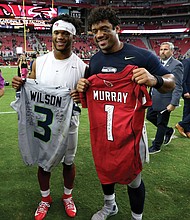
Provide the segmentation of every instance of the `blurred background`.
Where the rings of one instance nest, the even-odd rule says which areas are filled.
[[[50,26],[50,20],[54,17],[60,14],[69,14],[74,17],[80,18],[83,23],[82,30],[82,34],[76,38],[74,45],[74,52],[88,63],[89,59],[98,49],[94,43],[88,27],[88,15],[91,9],[100,5],[108,5],[116,9],[121,20],[121,29],[120,38],[121,40],[150,50],[157,55],[161,41],[170,41],[174,43],[175,47],[175,58],[181,60],[190,56],[190,0],[173,0],[161,1],[155,0],[149,1],[133,0],[129,1],[125,0],[54,0],[50,1],[22,0],[13,0],[11,1],[1,1],[0,8],[0,65],[7,66],[16,66],[19,55],[25,53],[29,63],[30,56],[37,54],[41,55],[52,50],[52,46]]]

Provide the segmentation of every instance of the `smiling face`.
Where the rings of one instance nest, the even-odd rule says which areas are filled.
[[[70,54],[72,49],[73,35],[66,31],[62,30],[57,30],[53,32],[52,37],[53,44],[54,48],[55,54],[59,53],[64,54]]]
[[[95,42],[99,47],[102,51],[104,53],[112,53],[118,51],[120,48],[120,43],[119,39],[118,34],[120,30],[119,26],[116,26],[115,29],[107,19],[96,24],[93,24],[91,28],[94,36],[94,40]]]

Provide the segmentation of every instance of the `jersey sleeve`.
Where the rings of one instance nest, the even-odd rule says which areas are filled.
[[[170,72],[163,66],[158,58],[158,57],[151,53],[150,54],[147,61],[147,65],[146,69],[153,75],[157,75],[162,76],[166,74],[170,74]]]

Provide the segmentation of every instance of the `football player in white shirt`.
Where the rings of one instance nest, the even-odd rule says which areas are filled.
[[[72,52],[72,44],[75,37],[76,33],[79,29],[81,24],[80,21],[67,15],[61,15],[52,19],[52,33],[53,51],[47,54],[37,58],[34,62],[32,67],[32,71],[29,78],[35,79],[40,83],[47,85],[58,86],[65,86],[71,89],[71,96],[74,102],[79,102],[79,97],[78,93],[76,89],[76,85],[79,79],[84,76],[86,68],[86,64],[78,57]],[[76,208],[72,196],[72,192],[74,183],[75,175],[75,171],[74,158],[76,153],[78,137],[78,116],[73,116],[70,127],[68,138],[68,148],[62,161],[63,165],[64,191],[62,198],[66,213],[70,217],[75,217],[76,213]],[[43,169],[44,168],[39,166],[38,173],[38,179],[41,193],[42,197],[38,207],[35,213],[35,219],[40,220],[44,219],[49,209],[52,202],[52,199],[50,195],[50,180],[51,172],[48,172]],[[19,89],[24,82],[19,76],[15,76],[12,81],[12,88]]]

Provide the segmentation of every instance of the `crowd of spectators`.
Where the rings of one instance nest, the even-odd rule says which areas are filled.
[[[26,51],[18,52],[16,47],[24,48],[24,38],[21,34],[17,34],[3,33],[3,31],[0,35],[1,38],[0,43],[0,65],[17,65],[17,60],[20,53],[25,53],[28,61],[29,61],[31,55],[40,50],[40,55],[52,50],[52,45],[51,36],[48,34],[36,34],[32,33],[27,35],[26,42]],[[158,49],[161,43],[166,40],[166,37],[145,37],[140,35],[138,36],[135,35],[131,36],[125,35],[120,36],[122,41],[147,49],[152,50],[157,56],[158,52]],[[80,58],[85,59],[90,59],[92,55],[96,53],[98,49],[94,43],[92,35],[81,35],[76,38],[73,46],[73,50]],[[184,38],[171,36],[167,36],[167,41],[173,42],[175,46],[175,50],[174,57],[180,60],[185,59],[184,55],[188,54],[190,38]]]

